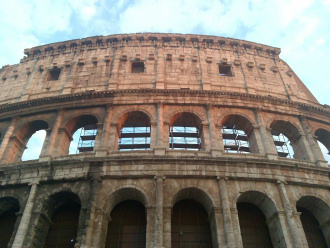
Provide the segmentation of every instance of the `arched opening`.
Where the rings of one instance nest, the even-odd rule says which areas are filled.
[[[297,211],[301,213],[300,217],[304,232],[308,243],[308,247],[311,248],[325,248],[329,247],[327,245],[321,229],[319,228],[319,224],[317,220],[313,215],[311,212],[304,208],[298,207],[297,206]]]
[[[15,229],[15,225],[17,217],[16,214],[19,210],[19,204],[17,200],[13,198],[9,197],[5,197],[0,199],[0,247],[8,247],[8,245],[12,238]]]
[[[39,217],[37,226],[42,227],[48,235],[44,237],[36,237],[40,240],[34,243],[39,243],[43,247],[74,247],[77,240],[78,225],[79,221],[79,217],[81,206],[80,201],[77,195],[73,193],[69,192],[60,192],[51,196],[47,202],[44,205],[42,209],[42,213]],[[45,221],[45,218],[51,220],[51,224],[47,221]]]
[[[301,222],[309,247],[312,248],[316,247],[321,248],[326,247],[330,247],[330,227],[328,223],[330,223],[330,207],[323,201],[313,196],[304,196],[298,200],[296,205],[297,211],[301,213],[300,218]]]
[[[119,248],[123,247],[146,247],[146,213],[145,208],[140,202],[132,200],[128,200],[118,204],[111,212],[111,220],[108,225],[108,230],[107,234],[105,247],[115,247]]]
[[[208,221],[208,215],[206,211],[203,206],[199,203],[193,200],[188,199],[179,201],[173,208],[172,218],[171,223],[171,232],[172,248],[197,247],[213,247],[212,242],[212,237],[211,233],[210,224]]]
[[[266,195],[260,192],[256,191],[246,191],[240,195],[236,203],[238,213],[239,221],[239,227],[240,227],[243,244],[244,247],[284,247],[286,246],[282,228],[279,215],[277,213],[277,209],[273,201]]]
[[[330,162],[330,132],[324,129],[318,129],[315,133],[315,135],[317,138],[318,143],[320,147],[324,157],[324,159],[328,161],[329,164]]]
[[[242,116],[238,115],[227,115],[222,121],[222,132],[224,148],[225,152],[230,153],[258,153],[259,151],[252,124],[249,120]]]
[[[76,203],[69,203],[62,206],[56,210],[52,218],[52,224],[49,229],[45,245],[45,247],[49,248],[53,247],[56,248],[60,247],[73,248],[76,242],[76,238],[78,229],[78,224],[80,209],[80,205]]]
[[[256,247],[271,248],[273,247],[270,236],[268,227],[266,223],[266,219],[263,213],[258,207],[253,204],[243,202],[245,203],[238,203],[237,206],[239,220],[242,239],[244,247]]]
[[[15,136],[13,136],[11,140],[11,144],[9,147],[6,158],[8,162],[12,162],[21,159],[24,152],[24,160],[38,159],[43,146],[44,141],[46,134],[44,130],[48,129],[48,123],[44,121],[40,120],[36,120],[28,123],[18,130]],[[29,148],[27,149],[27,145],[32,136],[34,136],[33,140],[29,144]],[[42,130],[42,132],[37,132]]]
[[[150,137],[151,127],[150,118],[144,113],[140,111],[134,111],[129,113],[128,113],[121,117],[119,121],[119,129],[120,131],[118,135],[118,151],[137,150],[150,150]]]
[[[69,121],[66,126],[69,135],[66,136],[62,142],[63,148],[63,152],[71,154],[78,154],[84,152],[92,152],[94,149],[97,132],[97,125],[98,121],[96,117],[92,115],[84,115],[73,118]]]
[[[29,140],[26,146],[27,147],[24,151],[22,157],[22,161],[32,160],[34,159],[38,159],[40,155],[44,142],[46,135],[46,131],[44,130],[39,130],[34,133]]]
[[[182,112],[175,115],[171,118],[170,132],[169,143],[169,149],[188,150],[197,150],[204,149],[203,138],[203,132],[202,123],[200,119],[194,114],[186,112]]]
[[[292,124],[288,122],[284,121],[274,121],[271,125],[271,131],[273,138],[277,151],[279,157],[290,158],[294,158],[304,160],[309,160],[307,151],[300,134],[298,129]]]

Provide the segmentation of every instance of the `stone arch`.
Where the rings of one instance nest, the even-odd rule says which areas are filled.
[[[177,112],[170,117],[169,121],[169,125],[170,149],[181,149],[192,150],[190,149],[196,150],[205,149],[204,135],[203,124],[203,120],[199,116],[192,112],[188,112],[182,111],[184,112]]]
[[[214,206],[215,206],[214,201],[210,195],[204,190],[200,189],[196,187],[184,187],[180,189],[169,199],[169,202],[171,202],[171,206],[173,206],[178,202],[181,200],[190,199],[194,200],[200,203],[205,208],[209,215],[212,213]]]
[[[258,191],[252,190],[248,190],[241,193],[235,197],[236,201],[235,208],[238,206],[236,204],[247,203],[251,204],[261,210],[266,219],[266,223],[268,227],[270,236],[271,237],[271,241],[274,247],[285,247],[285,240],[277,207],[274,201],[265,193]]]
[[[18,202],[18,206],[19,204],[20,208],[23,208],[25,206],[26,202],[27,199],[25,199],[19,194],[17,194],[9,192],[4,192],[0,193],[0,199],[3,198],[10,198],[14,199]]]
[[[67,121],[65,123],[62,128],[61,127],[59,131],[60,135],[59,146],[59,155],[61,155],[68,154],[71,141],[72,141],[72,137],[77,130],[83,127],[89,126],[93,126],[93,130],[97,130],[97,124],[98,124],[100,120],[99,116],[98,116],[94,114],[89,114],[81,113],[74,116]]]
[[[133,150],[142,149],[146,150],[150,149],[151,120],[149,113],[147,115],[145,111],[127,111],[123,114],[117,119],[117,130],[115,140],[118,145],[118,150]],[[138,134],[138,136],[135,135]]]
[[[283,134],[289,140],[293,150],[294,151],[293,158],[304,160],[310,160],[309,154],[306,147],[302,136],[303,132],[299,126],[291,122],[285,120],[277,119],[271,122],[269,127],[272,131],[272,133]],[[278,153],[280,157],[281,156],[279,151]]]
[[[232,116],[237,116],[241,117],[245,119],[254,127],[256,126],[256,124],[254,120],[250,117],[247,115],[243,113],[236,111],[230,111],[223,113],[217,118],[217,120],[216,125],[220,126],[226,121],[227,117]]]
[[[181,114],[182,113],[189,113],[194,115],[199,119],[201,124],[207,123],[205,118],[203,118],[203,113],[202,115],[201,111],[197,111],[193,109],[183,106],[182,109],[178,110],[170,111],[165,115],[164,121],[169,123],[171,125],[173,124],[173,120],[175,120],[175,117]]]
[[[18,126],[10,139],[10,144],[9,144],[5,158],[6,158],[7,162],[12,162],[20,160],[26,147],[26,145],[31,137],[34,133],[40,130],[46,130],[50,127],[49,126],[48,122],[40,119],[39,119],[28,122],[29,123],[24,123]]]
[[[260,148],[258,146],[257,138],[256,138],[254,129],[255,125],[253,121],[248,117],[240,113],[236,114],[237,113],[226,114],[222,115],[222,118],[218,120],[218,122],[222,128],[223,141],[225,146],[225,150],[229,152],[232,151],[240,152],[244,152],[259,153]]]
[[[136,238],[142,235],[146,237],[144,241],[144,245],[149,242],[148,237],[151,233],[148,234],[147,226],[150,225],[153,220],[147,213],[147,209],[146,208],[149,203],[147,199],[146,193],[141,191],[138,187],[135,186],[131,187],[127,185],[118,188],[113,191],[110,196],[106,199],[104,208],[104,212],[98,215],[105,215],[106,218],[103,217],[100,225],[101,229],[97,234],[100,238],[95,240],[97,244],[94,243],[95,247],[104,246],[105,243],[109,245],[114,242],[113,239],[114,237],[120,243],[125,242],[125,234],[122,236],[110,236],[108,233],[108,228],[116,233],[123,228],[129,226],[133,227],[131,228],[132,233],[130,234]],[[134,213],[139,212],[133,215],[130,220],[126,219],[122,219],[121,216],[132,212]],[[126,240],[128,242],[134,243],[136,241],[130,240]],[[136,222],[140,224],[136,228]]]
[[[319,128],[315,131],[314,135],[315,135],[317,140],[323,144],[328,150],[328,154],[330,154],[330,131],[322,128]]]
[[[176,214],[173,211],[174,210],[175,210],[176,205],[179,204],[183,203],[183,201],[191,200],[196,202],[202,206],[206,212],[207,216],[207,223],[210,224],[206,226],[210,227],[210,230],[209,237],[211,237],[212,241],[213,247],[217,247],[219,243],[220,238],[219,234],[218,225],[215,213],[214,206],[214,201],[211,197],[210,194],[206,193],[204,190],[194,187],[186,187],[179,189],[172,197],[169,201],[170,202],[172,207],[172,214]]]
[[[307,195],[300,197],[296,204],[297,209],[302,208],[307,210],[317,219],[319,226],[318,226],[321,230],[326,242],[328,247],[330,247],[330,207],[328,203],[320,198],[321,197],[316,197],[315,194],[313,195]]]
[[[121,122],[121,118],[124,118],[125,120],[125,115],[126,115],[133,112],[140,112],[146,115],[149,119],[151,123],[155,121],[154,118],[155,118],[146,108],[142,108],[139,106],[135,107],[127,108],[126,107],[124,111],[117,111],[117,112],[113,117],[113,123],[117,123],[119,127]]]
[[[10,247],[13,241],[19,224],[20,219],[19,217],[18,219],[16,214],[20,211],[20,206],[21,208],[19,201],[16,197],[8,196],[3,196],[5,197],[0,197],[0,243],[3,245]]]
[[[48,233],[51,229],[53,216],[58,213],[58,211],[66,211],[65,209],[74,207],[74,212],[78,214],[76,219],[75,217],[77,230],[75,234],[74,233],[75,242],[79,243],[81,238],[80,236],[83,231],[78,229],[83,228],[84,224],[82,223],[86,220],[78,217],[82,215],[82,211],[81,201],[77,193],[72,192],[72,190],[62,188],[61,190],[56,190],[49,193],[41,198],[38,205],[36,205],[36,209],[39,210],[36,215],[30,232],[36,232],[32,234],[31,244],[32,244],[38,247],[43,247],[46,242],[52,242],[48,240]]]
[[[111,194],[106,200],[104,203],[104,207],[105,212],[109,215],[114,207],[121,202],[128,200],[134,200],[139,202],[145,206],[146,206],[151,203],[149,203],[146,192],[145,192],[141,189],[135,186],[134,187],[130,187],[126,185],[125,186],[118,188],[114,191]]]

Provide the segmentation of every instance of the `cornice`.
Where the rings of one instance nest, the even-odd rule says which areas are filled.
[[[45,105],[58,103],[71,102],[79,100],[84,100],[106,98],[118,96],[125,94],[125,95],[132,94],[151,94],[149,93],[162,95],[163,94],[175,94],[182,95],[186,97],[187,95],[192,96],[202,95],[209,96],[228,96],[235,99],[258,101],[270,103],[274,105],[278,105],[294,107],[301,110],[317,112],[324,115],[330,116],[330,108],[324,105],[312,105],[304,103],[283,99],[270,96],[263,96],[259,95],[242,93],[232,92],[218,91],[196,90],[177,90],[149,89],[133,89],[131,90],[123,90],[97,91],[91,91],[87,92],[70,94],[58,96],[51,97],[41,98],[25,101],[0,105],[0,113],[3,113],[25,109],[33,107]]]
[[[278,58],[281,51],[280,48],[273,47],[253,42],[225,37],[212,36],[204,35],[184,34],[154,33],[137,33],[135,34],[117,34],[105,36],[97,36],[54,43],[49,44],[26,49],[24,51],[25,56],[21,62],[43,56],[79,51],[88,50],[104,49],[109,47],[113,47],[120,46],[118,47],[128,46],[132,43],[136,42],[143,45],[148,42],[152,45],[165,46],[186,46],[201,47],[205,46],[209,48],[222,47],[236,47],[248,50],[253,50],[258,53],[262,52]]]

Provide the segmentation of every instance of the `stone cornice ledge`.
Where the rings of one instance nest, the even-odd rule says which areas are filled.
[[[181,94],[188,95],[186,94],[195,95],[199,94],[210,95],[221,95],[233,97],[240,99],[264,101],[271,102],[278,105],[287,105],[294,106],[307,110],[312,110],[330,116],[330,108],[326,105],[312,105],[304,103],[283,99],[270,96],[263,96],[259,95],[242,93],[221,91],[195,90],[176,90],[150,89],[134,89],[130,90],[123,90],[97,91],[89,91],[81,93],[68,94],[64,95],[51,97],[41,98],[15,103],[11,103],[0,105],[0,113],[18,110],[25,108],[33,107],[37,106],[50,104],[67,102],[80,100],[101,98],[108,97],[115,97],[116,95],[125,94],[149,93],[160,94],[164,93]]]

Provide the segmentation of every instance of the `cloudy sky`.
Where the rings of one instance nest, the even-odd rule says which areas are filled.
[[[23,56],[24,48],[60,41],[99,35],[106,35],[120,33],[153,32],[190,33],[221,36],[247,40],[282,48],[281,58],[287,62],[321,103],[330,105],[330,69],[328,59],[330,55],[330,0],[209,0],[205,1],[197,0],[91,0],[3,0],[0,9],[0,67],[7,64],[16,64]]]

